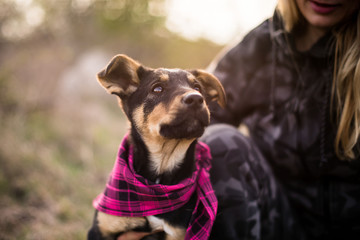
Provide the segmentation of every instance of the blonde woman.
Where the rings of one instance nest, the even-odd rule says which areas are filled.
[[[216,106],[212,108],[213,123],[224,123],[212,125],[201,139],[210,146],[213,155],[212,180],[219,202],[218,216],[212,232],[212,239],[360,239],[360,161],[359,156],[360,110],[360,0],[279,0],[274,16],[250,32],[242,41],[225,52],[211,66],[212,71],[222,82],[227,94],[227,106],[224,110]],[[247,125],[249,137],[244,137],[236,128],[241,124]]]

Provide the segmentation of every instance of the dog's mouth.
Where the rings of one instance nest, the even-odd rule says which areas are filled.
[[[208,112],[204,110],[202,111],[195,111],[191,113],[180,113],[169,123],[160,125],[160,135],[166,138],[175,139],[191,139],[201,137],[204,132],[206,126],[208,126],[210,121]]]

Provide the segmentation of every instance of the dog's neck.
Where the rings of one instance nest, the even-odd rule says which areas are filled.
[[[195,140],[179,139],[158,140],[160,139],[144,139],[137,131],[133,130],[131,132],[131,139],[134,149],[134,154],[133,158],[134,168],[137,173],[147,179],[154,182],[169,185],[176,184],[185,178],[190,177],[195,167],[195,148],[197,141]]]

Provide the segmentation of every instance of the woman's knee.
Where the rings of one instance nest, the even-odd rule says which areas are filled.
[[[227,124],[216,124],[208,127],[203,135],[200,140],[205,143],[210,147],[211,151],[213,157],[221,156],[222,157],[226,156],[227,153],[232,152],[243,153],[241,154],[247,153],[249,148],[251,144],[250,139],[237,130],[239,129]],[[239,157],[239,155],[236,156]]]
[[[211,150],[212,160],[212,168],[210,173],[212,182],[214,187],[220,194],[230,186],[233,189],[237,189],[237,192],[244,194],[251,198],[255,198],[259,193],[261,186],[268,182],[272,181],[269,167],[263,156],[256,145],[251,139],[250,137],[245,136],[234,127],[226,124],[217,124],[209,126],[200,140],[207,144]],[[223,186],[225,183],[228,187]]]

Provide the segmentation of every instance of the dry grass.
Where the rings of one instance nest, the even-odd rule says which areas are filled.
[[[87,91],[86,85],[83,92],[77,91],[75,99],[69,95],[65,101],[59,90],[59,82],[55,81],[45,82],[63,71],[66,66],[66,61],[62,64],[57,61],[51,61],[46,51],[42,52],[37,49],[36,54],[29,49],[20,59],[7,62],[7,67],[0,70],[0,210],[1,214],[0,223],[0,239],[37,239],[85,239],[86,233],[91,224],[93,211],[91,204],[93,198],[103,190],[108,174],[114,162],[118,145],[127,128],[127,124],[120,109],[116,108],[116,100],[111,96],[105,93],[100,86],[93,96]],[[58,57],[67,59],[62,53],[62,49],[57,49]],[[21,71],[18,70],[19,62],[22,67]],[[96,82],[95,75],[90,81]]]
[[[126,124],[119,109],[118,116],[107,113],[106,123],[97,119],[83,119],[86,115],[81,110],[75,111],[67,109],[71,112],[62,112],[57,109],[49,111],[34,111],[26,114],[16,111],[2,120],[1,124],[0,159],[0,209],[2,217],[0,219],[0,239],[84,239],[86,231],[90,225],[93,212],[91,201],[103,188],[108,174],[114,162],[117,147],[126,129]],[[105,109],[99,115],[106,113]]]

